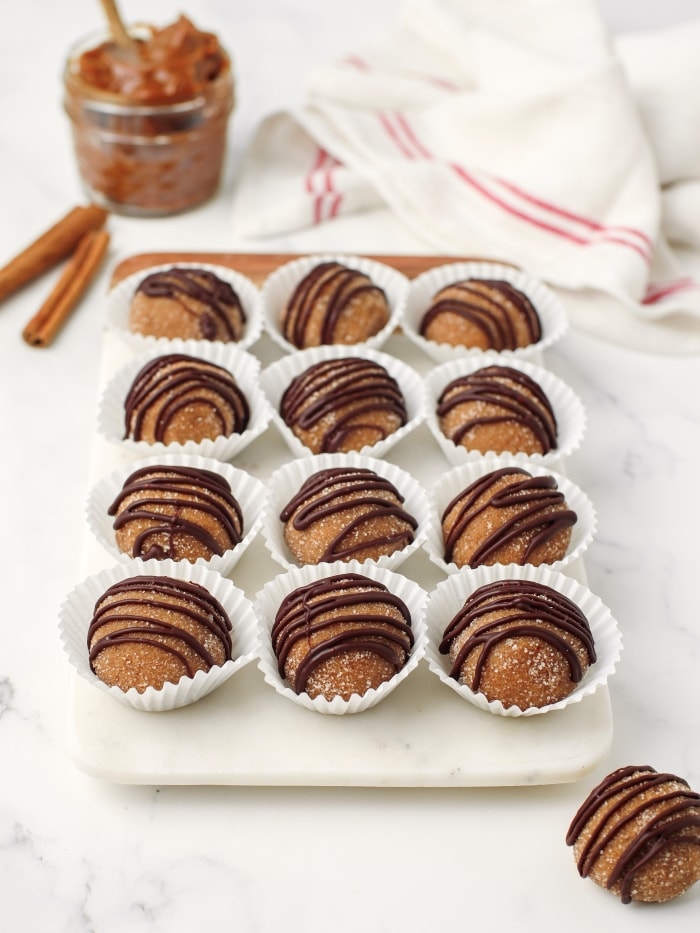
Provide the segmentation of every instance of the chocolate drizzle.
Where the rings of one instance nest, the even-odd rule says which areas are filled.
[[[605,777],[585,800],[574,817],[566,836],[567,845],[576,845],[581,833],[591,833],[577,853],[577,868],[582,877],[589,875],[602,855],[608,855],[618,844],[618,835],[625,832],[637,821],[639,829],[614,855],[614,863],[604,883],[605,888],[619,887],[622,903],[631,902],[637,873],[659,854],[673,846],[686,845],[700,846],[700,794],[693,792],[684,780],[672,774],[657,772],[649,766],[631,766],[618,769]]]
[[[153,359],[145,364],[135,378],[125,400],[125,436],[141,441],[144,421],[149,412],[156,412],[154,440],[162,442],[169,427],[181,411],[191,406],[205,406],[220,425],[219,435],[243,432],[249,421],[249,408],[246,398],[230,373],[222,367],[185,354],[168,354]]]
[[[327,518],[360,509],[359,513],[349,518],[338,533],[331,538],[319,561],[347,560],[369,549],[378,548],[385,554],[404,547],[413,541],[417,520],[402,507],[404,499],[392,483],[372,470],[365,468],[338,467],[322,470],[309,477],[280,513],[280,521],[290,522],[296,531],[305,531]],[[398,528],[392,536],[366,533],[376,519],[397,519]]]
[[[195,583],[162,576],[142,575],[132,577],[113,585],[97,600],[87,636],[91,670],[95,670],[95,662],[106,648],[127,645],[150,645],[177,658],[190,678],[200,668],[208,669],[218,663],[202,636],[197,636],[189,629],[199,627],[219,644],[226,661],[232,658],[231,623],[222,606],[205,588]],[[99,634],[101,627],[117,624],[119,628],[103,636]],[[155,618],[144,611],[144,607],[159,615]]]
[[[293,379],[283,394],[280,405],[280,414],[288,426],[306,431],[325,425],[319,452],[335,452],[344,450],[346,441],[354,433],[365,430],[376,436],[375,443],[383,439],[395,430],[395,426],[405,424],[408,417],[404,398],[396,381],[380,364],[357,356],[324,361],[313,365]],[[384,426],[377,416],[386,416]]]
[[[323,345],[336,343],[336,329],[342,316],[348,312],[351,304],[361,296],[371,294],[386,308],[386,320],[389,316],[385,292],[370,280],[365,274],[333,261],[316,265],[297,285],[290,298],[284,313],[282,327],[285,338],[297,348],[311,346],[310,335],[312,320],[319,307],[323,309],[318,343]]]
[[[503,280],[470,279],[454,283],[441,290],[422,318],[419,331],[422,336],[428,337],[427,331],[432,323],[444,313],[453,314],[469,322],[483,335],[486,346],[499,351],[516,349],[517,347],[538,342],[542,335],[539,315],[527,296],[509,283]],[[518,337],[518,328],[523,330],[525,337]]]
[[[233,341],[239,340],[246,318],[245,313],[239,298],[231,285],[208,270],[202,269],[174,268],[169,270],[154,272],[144,278],[138,286],[137,291],[151,298],[164,298],[177,302],[187,316],[196,318],[201,337],[207,340],[223,339]]]
[[[511,367],[492,365],[453,380],[443,390],[438,400],[437,415],[442,419],[460,406],[470,405],[471,417],[465,417],[459,427],[452,431],[450,437],[458,446],[474,428],[486,425],[511,424],[525,428],[535,437],[541,453],[546,453],[557,446],[557,428],[556,419],[547,395],[537,383],[527,374]],[[488,414],[484,413],[484,406],[488,406]]]
[[[561,653],[568,663],[571,682],[579,683],[584,672],[577,654],[572,645],[572,640],[582,646],[588,658],[589,665],[597,661],[593,638],[587,619],[578,606],[561,593],[548,586],[533,581],[515,580],[500,580],[483,586],[473,592],[445,629],[439,649],[442,654],[448,654],[453,644],[467,633],[466,637],[454,656],[450,676],[459,680],[463,674],[462,669],[472,652],[479,651],[477,662],[468,684],[475,693],[479,691],[482,675],[492,652],[501,643],[511,638],[532,637],[545,641]]]
[[[147,521],[148,525],[134,538],[130,556],[145,559],[162,559],[175,556],[179,549],[178,541],[187,538],[198,542],[212,554],[219,554],[241,542],[243,530],[243,517],[241,509],[224,477],[212,471],[190,467],[169,465],[144,467],[133,472],[125,481],[122,489],[108,509],[108,514],[116,517],[113,524],[115,531],[128,527],[130,523]],[[182,513],[186,511],[212,518],[220,528],[228,543],[226,548],[194,517],[187,518]],[[122,508],[124,501],[131,497],[135,498]]]
[[[455,547],[474,519],[488,509],[505,510],[516,509],[512,514],[504,514],[471,555],[468,565],[473,568],[493,558],[500,548],[519,539],[525,543],[522,562],[527,563],[538,549],[545,545],[562,531],[574,525],[577,519],[576,513],[566,507],[566,502],[553,477],[548,475],[534,477],[524,469],[513,467],[504,467],[479,478],[456,496],[446,507],[442,516],[443,524],[450,513],[457,509],[457,514],[451,518],[450,529],[444,533],[445,561],[452,562]],[[514,477],[504,488],[493,489],[505,477]]]
[[[359,574],[349,573],[324,578],[295,589],[284,598],[277,611],[271,633],[272,644],[277,657],[280,676],[287,677],[286,664],[292,651],[302,644],[306,652],[294,675],[293,687],[298,694],[304,692],[311,675],[327,660],[349,652],[371,652],[388,661],[396,672],[402,668],[414,643],[409,609],[399,597],[389,592],[383,584]]]

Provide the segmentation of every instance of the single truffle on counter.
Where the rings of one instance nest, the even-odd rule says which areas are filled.
[[[230,372],[216,364],[184,354],[175,353],[157,357],[146,363],[135,377],[125,399],[125,438],[152,443],[183,443],[242,432],[248,424],[250,414],[247,399]]]
[[[139,468],[127,477],[120,492],[108,509],[108,514],[114,516],[114,532],[118,549],[134,558],[186,560],[193,562],[200,558],[207,560],[214,555],[220,555],[239,544],[243,535],[243,517],[241,508],[225,478],[210,470],[174,465],[156,465]]]
[[[150,273],[139,283],[131,302],[128,321],[130,331],[156,337],[213,340],[228,342],[240,341],[246,322],[246,315],[238,295],[230,284],[205,268],[174,268]]]
[[[282,395],[280,403],[280,414],[284,422],[306,447],[314,453],[348,452],[378,443],[407,423],[408,418],[405,400],[398,384],[382,365],[374,361],[358,357],[341,357],[315,363],[293,379]]]
[[[419,332],[424,338],[439,343],[476,349],[501,351],[518,349],[538,342],[543,337],[539,314],[526,294],[506,281],[473,278],[453,283],[439,290],[421,319]]]
[[[557,422],[550,400],[539,384],[529,375],[512,367],[500,365],[491,365],[452,380],[442,391],[438,400],[437,415],[441,431],[458,446],[479,452],[545,454],[557,447]]]
[[[353,694],[362,695],[391,679],[406,663],[414,642],[410,613],[405,603],[382,584],[360,574],[346,573],[316,580],[291,591],[279,606],[270,634],[281,677],[285,678],[296,693],[306,692],[311,698],[323,696],[329,701],[338,695],[347,701]]]
[[[404,498],[391,482],[370,469],[357,467],[338,467],[321,470],[309,477],[282,510],[279,517],[284,524],[284,538],[293,556],[302,564],[315,564],[337,560],[375,560],[408,546],[413,540],[418,521],[403,507]]]
[[[134,688],[141,694],[150,686],[158,690],[166,683],[176,683],[183,677],[193,677],[199,670],[206,671],[232,658],[231,622],[219,602],[203,587],[195,583],[163,576],[142,575],[128,578],[109,587],[96,602],[87,637],[91,670],[105,683],[125,691]]]
[[[440,653],[449,655],[452,666],[449,675],[490,701],[499,700],[506,709],[513,706],[523,709],[550,705],[568,697],[596,659],[594,641],[587,618],[576,604],[553,588],[533,581],[506,579],[483,585],[472,593],[446,627],[439,647]]]
[[[664,902],[681,895],[700,879],[700,794],[692,791],[685,780],[669,773],[659,773],[649,766],[628,766],[612,771],[592,790],[575,815],[566,837],[567,844],[573,847],[579,873],[620,897],[621,901]]]
[[[571,539],[572,527],[577,521],[577,514],[570,509],[553,476],[547,475],[534,476],[520,467],[504,467],[485,474],[456,495],[443,511],[442,522],[445,560],[461,567],[511,563],[536,565],[552,563],[565,557]]]
[[[330,344],[358,344],[377,334],[389,322],[390,310],[385,292],[366,274],[335,261],[320,263],[303,277],[294,290],[283,310],[280,323],[283,335],[288,342],[299,349]]]

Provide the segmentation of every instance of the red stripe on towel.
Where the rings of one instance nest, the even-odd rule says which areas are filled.
[[[650,283],[647,287],[645,295],[641,303],[645,305],[653,304],[662,300],[674,294],[691,289],[696,289],[700,288],[700,284],[691,278],[683,278],[663,283]]]

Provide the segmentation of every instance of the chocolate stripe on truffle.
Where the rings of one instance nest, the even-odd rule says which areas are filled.
[[[532,534],[525,549],[524,558],[526,563],[534,552],[553,538],[561,531],[574,525],[577,519],[576,513],[566,507],[565,499],[552,476],[533,476],[523,469],[506,467],[492,472],[478,479],[454,498],[443,511],[443,521],[452,510],[459,507],[458,514],[445,538],[445,560],[450,563],[457,542],[474,519],[488,508],[505,509],[517,506],[517,512],[493,529],[475,550],[469,562],[469,567],[477,567],[502,546],[517,538]],[[500,479],[507,476],[520,477],[506,486],[488,495]]]
[[[583,832],[591,833],[577,855],[577,868],[582,877],[588,876],[601,856],[612,858],[604,887],[611,888],[621,882],[620,895],[624,903],[630,903],[636,875],[658,854],[674,846],[687,845],[700,846],[700,795],[690,790],[687,782],[673,774],[657,772],[649,766],[632,766],[618,769],[605,777],[591,792],[577,812],[567,832],[566,843],[574,846]],[[616,852],[617,836],[633,824],[638,819],[639,827],[628,842]]]
[[[203,339],[215,340],[220,328],[230,340],[237,340],[237,332],[232,323],[232,315],[236,316],[242,324],[246,321],[244,310],[238,296],[230,284],[208,270],[174,268],[169,270],[154,272],[144,278],[136,290],[152,298],[166,298],[177,302],[186,314],[197,319]],[[188,300],[193,300],[207,306],[205,311],[191,306]]]

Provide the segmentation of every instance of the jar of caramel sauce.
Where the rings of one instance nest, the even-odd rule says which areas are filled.
[[[162,216],[188,210],[208,200],[217,190],[222,173],[229,119],[234,103],[234,85],[230,60],[214,34],[200,31],[183,15],[173,24],[162,29],[146,26],[131,29],[132,45],[124,49],[108,38],[90,37],[70,51],[64,73],[64,107],[70,119],[78,169],[89,199],[111,211],[134,216]]]

